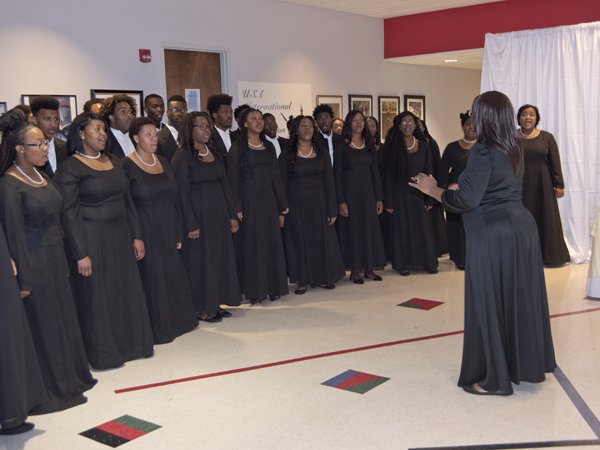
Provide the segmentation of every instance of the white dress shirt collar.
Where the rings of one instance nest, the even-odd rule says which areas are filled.
[[[227,150],[228,151],[229,151],[232,143],[231,144],[231,139],[229,130],[222,130],[218,127],[215,126],[215,127],[224,143]]]
[[[123,133],[117,129],[111,128],[111,131],[121,146],[126,157],[127,156],[135,151],[135,147],[133,143],[129,137],[128,133]]]
[[[274,145],[276,152],[278,158],[281,153],[281,148],[277,136],[274,138],[270,138],[270,137],[265,135],[266,139],[272,143]]]

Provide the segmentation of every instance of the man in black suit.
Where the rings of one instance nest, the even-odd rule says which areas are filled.
[[[276,119],[273,115],[269,113],[263,114],[264,124],[263,130],[267,140],[271,142],[275,148],[277,157],[281,154],[281,151],[287,147],[288,141],[287,139],[277,136],[278,129],[278,125]]]
[[[164,126],[162,123],[162,119],[165,111],[165,106],[163,98],[157,94],[151,94],[146,96],[144,100],[144,110],[149,118],[153,120],[157,130],[161,130]]]
[[[239,105],[234,111],[234,120],[235,118],[237,125],[238,123],[238,127],[235,131],[231,132],[232,143],[233,142],[235,142],[239,137],[241,133],[241,122],[240,124],[242,114],[245,110],[250,108],[251,107],[247,104],[242,104],[244,105]]]
[[[187,104],[185,98],[180,95],[173,95],[168,99],[167,108],[168,124],[157,133],[158,140],[156,154],[164,157],[170,162],[174,154],[178,148],[177,141],[179,130],[180,130],[187,112]]]
[[[320,130],[317,136],[317,141],[323,150],[329,151],[332,163],[333,165],[333,150],[335,143],[341,138],[338,134],[333,133],[331,127],[334,116],[333,108],[326,104],[321,104],[316,107],[313,112],[313,116]]]
[[[222,156],[227,169],[226,159],[233,140],[232,139],[229,130],[231,126],[233,118],[232,103],[232,97],[226,94],[217,94],[209,97],[207,101],[207,109],[214,126],[211,131],[211,139],[214,146],[214,150],[219,152]]]
[[[48,160],[44,166],[39,168],[51,178],[52,178],[58,166],[68,155],[66,142],[56,138],[60,122],[59,108],[61,103],[53,97],[44,95],[36,97],[30,102],[32,114],[31,122],[43,132],[45,138],[48,142]]]
[[[137,105],[133,98],[125,94],[118,94],[104,100],[100,109],[99,114],[109,125],[110,134],[109,137],[110,147],[109,152],[122,159],[134,151],[135,147],[128,134],[129,127],[133,119],[136,115]]]

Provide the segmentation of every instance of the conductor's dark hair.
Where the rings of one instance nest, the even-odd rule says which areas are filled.
[[[471,110],[468,110],[464,113],[460,113],[461,127],[463,127],[468,120],[472,118]]]
[[[103,117],[107,121],[109,120],[109,116],[114,114],[114,111],[117,104],[123,102],[128,103],[131,108],[133,116],[135,116],[137,112],[137,106],[135,101],[132,97],[125,94],[117,94],[113,96],[105,99],[104,99],[102,103],[102,107],[100,108],[99,115]]]
[[[25,115],[26,120],[32,112],[31,107],[28,105],[16,105],[15,108],[21,110]]]
[[[99,98],[93,98],[95,99],[91,99],[85,102],[83,108],[83,112],[91,112],[91,109],[94,104],[101,104],[103,103],[103,99]]]
[[[55,98],[51,96],[44,95],[38,96],[31,100],[30,105],[32,113],[35,116],[42,109],[58,111],[60,107],[60,102]]]
[[[351,127],[353,119],[358,115],[362,116],[364,121],[364,114],[359,110],[351,110],[347,115],[345,119],[343,128],[341,136],[344,140],[350,144],[352,140],[352,129]],[[375,142],[368,129],[367,125],[365,120],[365,123],[361,135],[365,143],[365,148],[372,156],[374,158],[376,157],[376,153]]]
[[[378,120],[374,117],[372,116],[368,116],[365,122],[368,120],[373,120],[376,125],[376,131],[374,136],[373,137],[375,145],[377,146],[381,144],[380,127]],[[366,122],[365,125],[367,125]]]
[[[142,127],[146,125],[151,125],[156,128],[154,121],[148,117],[140,117],[134,119],[131,123],[128,130],[128,135],[134,146],[137,146],[137,144],[133,138],[133,136],[137,136],[140,132]]]
[[[187,104],[187,103],[184,97],[180,95],[176,94],[177,95],[172,95],[172,96],[168,98],[168,100],[167,104],[173,102],[182,102]]]
[[[310,120],[313,127],[313,134],[311,140],[311,144],[314,151],[318,154],[323,154],[323,149],[318,145],[317,136],[319,129],[313,117],[309,116],[299,115],[293,119],[290,130],[290,137],[287,148],[287,164],[289,173],[292,173],[296,160],[298,148],[298,131],[301,121],[304,119]]]
[[[207,113],[203,111],[198,112],[196,111],[186,115],[183,121],[181,129],[178,134],[178,145],[195,158],[202,160],[202,158],[199,154],[199,152],[195,147],[195,143],[193,138],[194,122],[197,117],[204,117],[207,121],[210,128],[212,131],[212,123]],[[209,140],[206,145],[216,159],[222,160],[220,152],[214,151],[214,146],[211,138],[209,136]]]
[[[16,157],[16,146],[23,143],[27,132],[36,127],[28,122],[25,113],[21,110],[17,108],[13,108],[0,118],[0,176],[13,164]]]
[[[73,121],[67,139],[67,144],[68,154],[72,155],[78,152],[83,153],[84,151],[83,142],[80,135],[80,131],[84,130],[93,120],[100,120],[104,126],[104,129],[106,133],[106,142],[104,150],[101,153],[105,154],[110,148],[110,132],[107,123],[100,114],[90,112],[86,112],[77,116]]]
[[[403,181],[410,182],[410,164],[408,151],[404,137],[400,128],[400,124],[405,117],[411,117],[415,124],[415,128],[413,132],[413,137],[425,143],[425,136],[417,125],[417,117],[409,111],[405,111],[395,117],[393,121],[393,125],[389,130],[385,139],[385,162],[386,170],[391,175],[392,179],[400,178]]]
[[[246,104],[242,104],[235,108],[234,113],[234,118],[237,119],[239,118],[246,109],[251,109],[250,105]]]
[[[233,98],[229,95],[225,94],[216,94],[210,96],[207,101],[207,109],[211,118],[211,122],[213,120],[212,118],[213,114],[217,114],[221,105],[231,106]]]
[[[520,126],[520,117],[522,113],[525,109],[530,108],[534,109],[536,116],[536,121],[534,127],[536,127],[539,123],[541,118],[539,110],[537,107],[530,104],[525,104],[519,108],[517,115],[517,120]]]
[[[503,93],[496,91],[488,91],[475,98],[472,109],[473,113],[473,123],[478,142],[487,141],[495,147],[508,158],[513,166],[516,174],[518,173],[523,164],[523,151],[520,138],[514,125],[514,108],[508,97]]]
[[[315,120],[317,119],[318,115],[324,112],[328,113],[333,120],[334,116],[334,112],[330,105],[326,104],[320,104],[315,107],[313,111],[312,115]]]
[[[156,98],[163,100],[162,98],[163,97],[155,93],[147,95],[144,99],[144,105],[150,100]]]

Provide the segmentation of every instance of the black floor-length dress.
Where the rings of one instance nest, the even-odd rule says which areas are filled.
[[[192,294],[181,256],[177,249],[177,242],[182,242],[178,210],[177,183],[168,161],[161,156],[157,156],[163,167],[163,172],[158,174],[147,173],[127,157],[123,159],[123,168],[129,182],[130,191],[140,221],[145,249],[145,257],[138,264],[146,296],[147,306],[155,344],[168,343],[197,327],[198,321],[192,301]]]
[[[447,190],[441,195],[445,209],[462,214],[467,238],[465,285],[465,316],[463,357],[458,386],[469,386],[475,383],[487,391],[498,391],[508,395],[513,392],[511,382],[518,384],[522,381],[539,382],[544,381],[546,372],[553,372],[556,366],[550,326],[549,312],[540,246],[534,219],[523,205],[521,199],[523,169],[516,175],[509,159],[491,145],[478,143],[470,149],[466,170],[459,178],[460,191]]]
[[[458,182],[458,176],[465,170],[469,151],[462,148],[457,140],[449,144],[444,151],[436,176],[439,188],[446,189],[450,185]],[[466,243],[462,214],[455,214],[446,210],[446,221],[449,255],[450,259],[458,266],[465,266],[465,261]]]
[[[71,281],[84,342],[89,362],[94,369],[107,369],[119,367],[128,361],[153,355],[153,339],[144,292],[133,246],[133,239],[142,239],[142,232],[122,166],[122,161],[109,154],[113,168],[109,170],[94,170],[74,156],[69,157],[59,166],[54,179],[61,189],[65,202],[65,207],[62,222],[67,244],[67,251],[71,267]],[[78,273],[77,262],[87,256],[92,260],[92,276],[84,277]]]
[[[384,209],[379,216],[379,219],[384,246],[385,256],[387,261],[391,261],[391,256],[392,254],[391,249],[384,245],[387,239],[386,237],[391,233],[392,219],[392,215]],[[385,159],[386,157],[385,146],[386,145],[382,144],[377,152],[377,158],[379,171],[382,190],[383,193],[383,185],[385,181],[385,171],[386,163]]]
[[[69,273],[60,224],[60,214],[63,207],[63,198],[57,186],[48,179],[46,186],[34,187],[9,174],[4,174],[0,180],[0,220],[3,225],[12,258],[17,266],[19,287],[21,291],[32,291],[23,302],[49,401],[33,409],[29,414],[43,414],[64,410],[85,403],[88,399],[82,394],[93,387],[97,382],[91,375],[79,326],[74,300],[69,281]]]
[[[224,165],[219,155],[215,155],[215,160],[211,162],[200,161],[184,149],[179,149],[174,155],[172,161],[173,169],[179,188],[179,199],[183,222],[184,237],[181,251],[192,290],[193,303],[196,311],[211,316],[217,313],[221,304],[237,307],[241,302],[241,295],[237,277],[235,255],[232,240],[230,219],[237,218],[235,207]],[[191,239],[187,237],[188,233],[200,229],[199,239]]]
[[[435,201],[432,205],[432,209],[428,213],[430,216],[434,235],[436,243],[436,255],[439,257],[449,252],[446,222],[445,220],[443,207],[440,202]],[[430,137],[428,143],[431,153],[432,176],[436,174],[441,160],[440,150],[436,141]]]
[[[240,223],[237,251],[238,275],[242,292],[247,299],[263,300],[270,294],[284,295],[289,293],[285,260],[279,217],[280,213],[289,207],[274,148],[269,142],[265,142],[266,150],[241,149],[239,140],[232,145],[228,155],[228,175],[237,210],[243,213],[243,219]]]
[[[390,170],[386,170],[384,207],[393,210],[390,232],[385,238],[385,245],[390,249],[392,266],[396,271],[415,270],[423,270],[433,272],[437,269],[438,264],[437,255],[437,246],[429,212],[424,207],[431,205],[435,202],[415,188],[409,186],[408,181],[404,180],[399,176],[394,179]],[[413,153],[409,153],[410,177],[423,173],[428,175],[432,173],[429,150],[426,140],[419,140],[419,148]]]
[[[564,189],[564,184],[558,147],[553,135],[540,129],[540,133],[537,137],[530,139],[521,139],[524,151],[525,171],[523,182],[523,204],[533,215],[538,229],[543,259],[544,264],[555,265],[561,265],[570,262],[570,255],[565,242],[558,204],[555,194],[554,188]]]
[[[287,194],[290,210],[285,219],[284,233],[285,239],[286,259],[290,282],[302,287],[309,285],[313,287],[320,285],[332,286],[346,275],[334,225],[328,224],[328,217],[337,217],[338,211],[331,160],[327,151],[312,158],[304,158],[296,156],[291,174],[288,167],[288,149],[283,149],[279,158],[280,168]]]
[[[386,264],[381,229],[377,213],[377,201],[383,201],[383,196],[377,159],[366,149],[356,149],[351,147],[343,140],[339,140],[334,146],[334,175],[338,205],[346,202],[348,209],[348,217],[339,216],[335,223],[345,269],[355,273],[371,273],[375,270],[383,269]]]
[[[0,424],[4,430],[17,427],[23,423],[32,409],[47,402],[48,398],[30,331],[12,264],[3,229],[0,222],[0,374]]]

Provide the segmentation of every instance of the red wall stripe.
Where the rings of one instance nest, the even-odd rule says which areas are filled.
[[[537,29],[600,21],[600,0],[507,0],[504,1],[393,18],[384,20],[384,58],[391,58],[484,48],[485,33],[500,33],[532,29]]]

